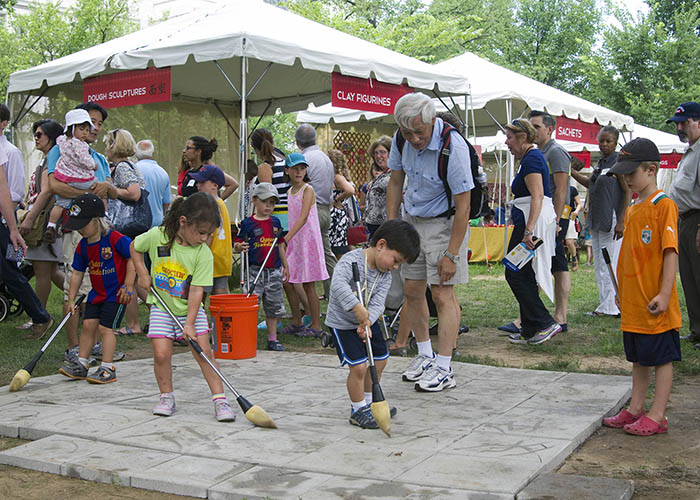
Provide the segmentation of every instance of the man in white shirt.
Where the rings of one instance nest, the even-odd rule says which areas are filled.
[[[4,104],[0,102],[0,147],[4,152],[7,159],[3,165],[14,208],[23,200],[25,193],[25,165],[20,150],[7,139],[4,134],[4,130],[8,126],[10,118],[10,109]]]

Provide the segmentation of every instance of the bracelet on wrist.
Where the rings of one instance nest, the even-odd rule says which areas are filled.
[[[534,232],[527,229],[525,229],[524,233],[524,237],[529,236],[535,235],[534,234]]]

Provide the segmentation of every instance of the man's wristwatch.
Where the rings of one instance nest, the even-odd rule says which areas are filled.
[[[455,264],[457,264],[458,263],[460,259],[459,255],[455,255],[451,253],[447,250],[446,250],[442,252],[442,255],[450,260]]]

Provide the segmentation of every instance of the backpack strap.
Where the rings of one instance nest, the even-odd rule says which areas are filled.
[[[447,178],[450,154],[451,138],[451,132],[457,130],[449,124],[443,121],[443,128],[441,136],[441,147],[438,159],[438,175],[443,183],[448,202],[448,209],[445,214],[449,219],[455,212],[455,208],[453,205],[452,195]]]

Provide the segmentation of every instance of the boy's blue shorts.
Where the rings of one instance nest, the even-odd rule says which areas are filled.
[[[368,360],[366,349],[363,339],[358,334],[356,329],[338,329],[329,327],[331,333],[335,336],[336,344],[336,351],[342,366],[347,364],[352,366],[366,363]],[[371,338],[371,344],[375,361],[379,361],[388,359],[389,355],[378,321],[371,326],[372,337]]]
[[[643,366],[658,366],[675,361],[681,361],[681,352],[679,332],[676,330],[670,330],[666,332],[658,334],[643,334],[627,332],[623,332],[623,341],[626,357],[628,361],[638,363]]]
[[[124,305],[113,302],[105,302],[98,304],[86,303],[83,319],[99,319],[99,325],[111,329],[118,329],[125,313],[126,306]]]

